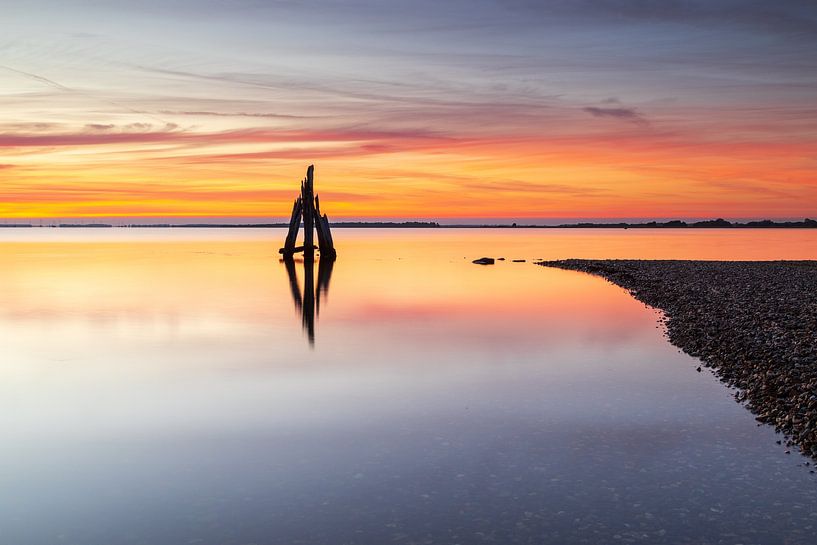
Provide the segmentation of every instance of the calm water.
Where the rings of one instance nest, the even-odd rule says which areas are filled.
[[[331,270],[307,272],[300,261],[288,270],[276,253],[284,234],[278,230],[36,230],[0,230],[0,431],[0,543],[12,545],[231,544],[576,543],[805,544],[817,541],[817,480],[798,453],[786,454],[770,427],[760,427],[724,386],[664,340],[654,313],[602,279],[534,266],[530,259],[564,257],[790,259],[817,259],[816,231],[674,231],[338,230],[339,259]],[[470,264],[470,260],[484,255],[509,259],[489,268]],[[311,285],[320,287],[318,315],[311,315]]]

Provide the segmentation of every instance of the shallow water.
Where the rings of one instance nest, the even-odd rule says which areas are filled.
[[[452,543],[813,543],[817,537],[817,480],[798,453],[787,454],[770,427],[758,427],[753,418],[710,373],[666,342],[652,311],[600,278],[532,265],[533,258],[817,259],[817,231],[755,230],[337,230],[339,258],[328,275],[314,266],[312,284],[322,283],[319,313],[310,319],[304,264],[295,262],[297,309],[289,273],[276,252],[284,232],[277,230],[0,229],[0,430],[0,543],[17,545]],[[486,268],[469,262],[484,255],[508,259]],[[314,322],[314,345],[308,339],[309,321]]]

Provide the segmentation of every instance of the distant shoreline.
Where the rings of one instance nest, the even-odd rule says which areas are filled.
[[[613,223],[600,223],[586,222],[554,225],[516,224],[441,224],[437,222],[410,221],[406,222],[334,222],[330,225],[334,228],[400,228],[423,229],[429,228],[484,229],[652,229],[750,228],[755,229],[792,229],[817,228],[817,220],[807,218],[802,221],[781,221],[763,220],[743,222],[732,222],[722,219],[688,222],[677,220],[662,222],[655,221],[636,223],[619,222]],[[0,228],[222,228],[226,229],[243,228],[288,228],[289,223],[273,223],[222,224],[206,223],[174,224],[169,223],[155,224],[129,224],[117,225],[106,223],[64,223],[45,225],[37,225],[29,223],[14,223],[0,224]]]

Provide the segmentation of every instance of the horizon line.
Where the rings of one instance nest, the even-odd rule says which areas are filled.
[[[739,224],[764,222],[783,223],[801,223],[815,221],[808,217],[736,217],[724,216],[712,217],[702,216],[700,217],[560,217],[542,218],[478,217],[460,218],[454,217],[434,219],[429,218],[379,217],[340,217],[330,221],[335,225],[354,224],[393,224],[397,225],[414,224],[444,227],[455,226],[493,226],[546,227],[596,225],[642,225],[654,223],[660,225],[676,223],[691,224],[705,222],[724,222]],[[6,218],[0,218],[0,227],[51,227],[68,226],[72,227],[95,226],[125,227],[134,226],[168,226],[173,227],[196,226],[229,227],[287,226],[289,222],[288,218],[278,217],[215,216],[171,216],[167,217],[145,216],[126,216],[122,217]]]

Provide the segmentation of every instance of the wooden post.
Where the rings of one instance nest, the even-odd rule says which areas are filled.
[[[325,240],[324,233],[322,229],[320,208],[319,195],[315,195],[314,201],[315,203],[315,225],[318,241],[318,245],[322,254],[325,247]]]
[[[295,200],[292,213],[288,232],[283,250],[281,253],[292,254],[294,250],[300,225],[302,208],[302,200],[300,197]]]
[[[325,213],[319,220],[323,227],[324,231],[324,235],[326,243],[326,249],[325,253],[322,249],[322,258],[324,255],[334,260],[337,256],[336,251],[334,248],[333,240],[330,229],[328,217]]]
[[[315,210],[316,216],[315,220],[321,254],[322,258],[336,259],[336,255],[329,226],[328,218],[325,214],[321,216],[319,196],[315,195]]]
[[[313,185],[313,165],[310,165],[307,170],[307,176],[302,186],[303,215],[304,223],[304,252],[305,258],[313,256],[314,246],[314,208]]]

